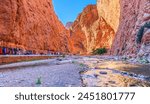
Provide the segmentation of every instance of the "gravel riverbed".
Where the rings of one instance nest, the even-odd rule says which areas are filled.
[[[0,65],[0,86],[3,87],[84,87],[82,86],[89,87],[136,87],[149,87],[150,85],[150,66],[149,64],[143,65],[135,63],[130,63],[118,60],[115,60],[115,58],[109,58],[111,57],[106,58],[91,56],[68,56],[70,57],[62,58],[58,58],[43,60],[36,61],[22,62],[4,65]]]

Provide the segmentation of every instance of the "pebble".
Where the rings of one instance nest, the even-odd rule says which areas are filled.
[[[129,75],[128,74],[127,72],[121,72],[121,74],[125,75]]]
[[[134,84],[130,84],[129,87],[136,87],[136,85]]]
[[[102,71],[101,70],[100,74],[106,75],[107,73],[108,72]]]
[[[129,72],[129,76],[134,77],[134,74],[130,73]]]
[[[99,75],[98,74],[94,74],[95,77],[97,78]]]
[[[89,78],[95,78],[95,75],[87,75],[84,77]]]
[[[58,61],[62,61],[62,59],[57,59]]]
[[[109,81],[109,83],[113,84],[117,83],[114,81]]]
[[[95,67],[95,69],[101,69],[99,67]]]
[[[150,81],[150,77],[147,77],[144,79]]]

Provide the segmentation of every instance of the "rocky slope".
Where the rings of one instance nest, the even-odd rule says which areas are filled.
[[[67,42],[68,37],[66,29],[58,19],[53,9],[52,0],[4,0],[0,0],[0,46],[4,46],[11,47],[15,48],[16,47],[28,50],[47,50],[64,51],[62,52],[68,51]]]
[[[114,31],[110,25],[106,23],[106,21],[102,18],[104,17],[99,16],[98,13],[96,5],[88,5],[83,11],[77,18],[75,22],[73,24],[70,30],[70,39],[69,46],[70,52],[77,54],[88,54],[92,52],[94,50],[92,49],[107,47],[105,48],[110,48],[114,37]]]

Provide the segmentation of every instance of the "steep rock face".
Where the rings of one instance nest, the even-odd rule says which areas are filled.
[[[120,2],[119,1],[121,0],[97,0],[97,7],[99,15],[100,16],[104,18],[109,25],[113,28],[115,32],[118,30],[119,23],[120,13]]]
[[[111,26],[107,24],[105,20],[101,17],[99,17],[97,9],[98,8],[94,5],[88,5],[83,11],[77,18],[75,22],[73,24],[70,31],[70,37],[69,48],[72,53],[83,54],[90,53],[94,50],[92,49],[107,47],[105,48],[110,48],[114,37],[114,31]]]
[[[48,50],[63,51],[67,51],[67,45],[68,33],[65,28],[62,24],[58,19],[54,12],[52,2],[52,0],[4,0],[0,0],[0,46],[14,47],[23,48],[29,50]]]
[[[143,54],[144,56],[148,55],[146,56],[150,55],[150,51],[146,50],[149,49],[146,47],[150,47],[149,45],[150,39],[150,31],[149,33],[150,28],[144,28],[143,28],[144,26],[146,23],[150,22],[150,0],[120,0],[121,9],[120,16],[120,24],[114,41],[112,47],[111,54],[118,55],[138,54]],[[141,37],[141,43],[138,44],[136,41],[139,37],[139,40]],[[140,34],[139,36],[137,35]],[[143,29],[142,31],[142,27]]]

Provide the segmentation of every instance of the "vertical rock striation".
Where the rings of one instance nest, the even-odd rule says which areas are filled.
[[[0,46],[12,47],[16,47],[21,48],[28,50],[50,50],[61,51],[65,52],[68,51],[68,42],[67,44],[68,38],[68,33],[63,25],[58,19],[54,11],[52,3],[52,0],[4,0],[0,0]]]
[[[97,0],[97,7],[99,16],[104,18],[109,25],[113,28],[115,32],[118,30],[119,23],[120,13],[120,2],[119,1],[121,0]]]
[[[111,51],[111,54],[118,55],[123,55],[136,54],[136,55],[140,53],[141,54],[149,56],[150,54],[150,52],[147,47],[150,47],[149,45],[150,41],[150,28],[146,27],[145,28],[145,24],[148,24],[150,21],[150,0],[120,0],[120,4],[121,6],[120,11],[121,9],[120,15],[120,19],[118,31],[117,30],[116,36],[113,43]],[[138,44],[136,40],[140,40],[141,37],[141,42],[139,43]],[[141,32],[142,30],[143,27],[143,32]]]
[[[78,54],[84,54],[88,53],[88,54],[92,52],[94,50],[92,49],[107,47],[105,48],[109,48],[111,47],[114,36],[114,31],[110,25],[105,21],[103,17],[99,16],[98,13],[96,5],[88,5],[83,11],[77,18],[75,22],[73,24],[70,31],[70,39],[69,46],[70,52]]]
[[[112,27],[115,32],[115,37],[113,42],[112,43],[111,54],[116,55],[129,55],[133,54],[137,56],[137,55],[141,57],[149,57],[148,60],[150,60],[150,0],[107,0],[97,0],[97,7],[99,15],[99,17],[101,17]]]

